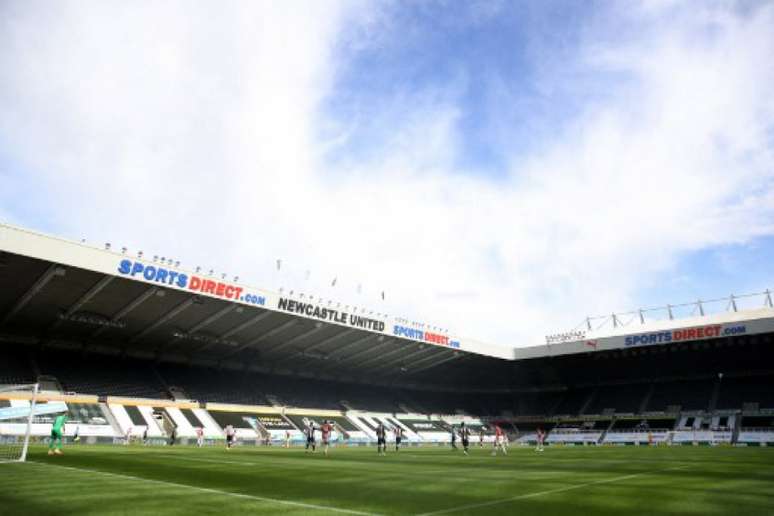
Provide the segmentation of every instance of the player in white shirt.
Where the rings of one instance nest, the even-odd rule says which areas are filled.
[[[495,435],[494,448],[492,452],[492,456],[496,455],[498,450],[501,451],[505,455],[507,455],[506,444],[505,445],[506,439],[505,434],[499,425],[495,425]]]

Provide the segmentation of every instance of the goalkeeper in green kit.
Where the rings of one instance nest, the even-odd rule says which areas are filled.
[[[65,423],[68,415],[62,414],[56,417],[52,427],[48,455],[62,455],[62,442]]]

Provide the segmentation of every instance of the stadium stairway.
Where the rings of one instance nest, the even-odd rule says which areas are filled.
[[[271,406],[278,407],[286,406],[287,404],[284,403],[282,399],[278,396],[273,394],[265,394],[265,398],[268,400],[271,405]]]
[[[408,426],[402,422],[400,420],[397,416],[393,419],[397,424],[403,431],[404,435],[408,441],[421,441],[421,437]]]
[[[416,410],[402,402],[399,402],[398,405],[399,409],[404,413],[412,413],[416,412]]]
[[[719,379],[714,382],[712,393],[709,404],[708,410],[713,413],[716,409],[718,401],[720,395],[721,383],[721,379]]]
[[[598,440],[597,439],[597,444],[602,444],[604,441],[607,434],[615,424],[615,418],[612,418],[607,426],[602,432]]]
[[[202,424],[204,429],[205,435],[209,437],[214,436],[219,437],[223,435],[223,430],[209,413],[208,411],[202,408],[195,408],[190,411]]]
[[[159,371],[155,364],[152,364],[150,368],[152,373],[159,383],[159,385],[163,387],[165,392],[170,399],[175,399],[169,384],[166,381]]]
[[[40,390],[53,391],[63,393],[65,392],[64,389],[58,379],[55,377],[47,375],[37,375]]]
[[[99,402],[99,406],[101,407],[106,419],[114,431],[116,436],[124,435],[122,434],[121,427],[113,413],[106,402]]]
[[[638,413],[642,414],[645,412],[648,405],[655,389],[655,386],[652,382],[649,387],[638,408]]]
[[[348,431],[338,422],[334,421],[333,426],[334,431],[338,432],[342,437],[344,439],[349,439],[350,435]]]
[[[365,422],[364,418],[365,416],[361,414],[355,414],[348,412],[347,417],[353,425],[365,434],[368,438],[373,439],[377,438],[375,432],[371,426]]]
[[[732,438],[731,443],[734,444],[738,443],[739,436],[742,426],[742,420],[743,418],[740,413],[739,417],[735,418],[734,424],[732,432]]]
[[[27,358],[31,369],[33,373],[35,378],[40,378],[42,374],[34,354],[30,349],[27,353]]]
[[[191,399],[187,392],[183,388],[176,386],[169,386],[169,393],[173,400],[189,400]]]
[[[546,412],[547,417],[548,416],[554,416],[557,412],[557,411],[563,400],[564,396],[565,395],[561,394],[556,396],[555,395],[554,401]]]
[[[256,419],[256,431],[260,439],[264,441],[267,441],[271,439],[271,435],[265,427],[261,422],[260,419]]]
[[[191,438],[196,436],[195,428],[178,407],[166,407],[164,408],[157,408],[156,411],[164,411],[167,415],[174,423],[178,437],[187,437]],[[202,426],[200,423],[196,426]]]
[[[586,410],[590,407],[599,390],[599,387],[595,387],[591,392],[587,398],[582,405],[578,413],[581,414],[585,414]]]

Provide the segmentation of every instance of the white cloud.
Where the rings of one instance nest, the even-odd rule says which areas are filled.
[[[684,252],[774,233],[772,61],[771,7],[744,14],[708,9],[701,17],[681,12],[615,42],[596,37],[603,28],[591,26],[574,68],[625,77],[603,101],[596,100],[532,156],[514,155],[509,176],[497,180],[453,169],[459,141],[460,83],[439,91],[405,92],[388,101],[374,123],[385,127],[368,159],[348,160],[333,170],[324,157],[331,144],[317,136],[338,124],[318,110],[342,64],[336,50],[341,39],[363,37],[365,48],[375,40],[367,27],[384,25],[384,13],[359,4],[354,10],[327,2],[230,4],[230,9],[174,4],[27,4],[6,4],[0,35],[0,141],[29,169],[27,180],[39,186],[62,230],[74,237],[109,238],[149,252],[170,253],[189,265],[215,266],[258,285],[288,286],[448,327],[461,334],[509,345],[536,344],[541,336],[576,323],[584,316],[634,306],[638,289],[659,280]],[[274,259],[284,259],[283,277],[275,277]],[[340,279],[336,290],[327,285],[335,275]],[[389,295],[384,304],[377,297],[383,288]]]

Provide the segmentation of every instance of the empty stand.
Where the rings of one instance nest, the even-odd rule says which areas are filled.
[[[716,409],[736,409],[742,407],[746,403],[757,403],[760,409],[774,409],[774,375],[763,375],[759,376],[735,377],[725,377],[720,382],[719,394]]]
[[[14,349],[12,348],[4,350],[0,362],[0,385],[23,384],[35,383],[35,375],[32,370],[29,359],[25,350]]]
[[[68,420],[73,423],[94,424],[105,424],[106,420],[101,407],[97,404],[68,403]]]
[[[203,426],[202,422],[198,419],[191,409],[180,409],[180,411],[184,417],[193,428],[201,427]]]
[[[184,390],[192,399],[204,401],[258,405],[266,405],[270,404],[263,392],[266,383],[264,376],[256,373],[239,372],[199,367],[191,367],[173,364],[160,364],[157,369],[168,385],[178,387]]]
[[[130,419],[133,425],[140,426],[147,425],[147,422],[136,406],[123,406]]]
[[[602,414],[607,411],[611,411],[619,413],[634,413],[638,412],[643,399],[649,390],[650,385],[644,384],[615,384],[617,385],[600,386],[597,390],[589,405],[585,409],[585,414]]]
[[[611,428],[612,431],[636,431],[661,430],[670,430],[674,428],[676,422],[676,418],[642,418],[628,419],[616,419]]]
[[[37,374],[54,376],[64,390],[87,394],[164,399],[174,389],[200,401],[255,405],[278,405],[313,409],[356,410],[386,413],[463,414],[478,416],[536,417],[617,414],[666,411],[669,406],[679,406],[682,411],[717,409],[738,410],[751,403],[762,409],[774,408],[774,371],[738,369],[732,367],[749,367],[752,363],[733,348],[720,347],[696,352],[692,346],[673,352],[647,352],[636,355],[622,354],[619,361],[607,358],[604,354],[525,362],[513,369],[527,374],[536,384],[519,389],[520,378],[514,379],[513,390],[466,392],[454,384],[444,387],[405,388],[398,382],[390,386],[169,363],[59,349],[17,346],[6,352],[0,362],[0,383],[32,383]],[[772,353],[763,341],[750,353],[758,358],[757,367],[765,367],[771,364]],[[706,371],[718,368],[722,357],[727,357],[723,379]],[[657,363],[669,374],[680,373],[679,379],[658,374]],[[589,379],[593,369],[594,381],[580,384],[562,382]],[[199,422],[185,411],[184,416],[195,427]],[[629,374],[633,381],[624,384],[620,378]],[[86,411],[79,420],[99,415]]]
[[[164,387],[158,381],[152,370],[152,362],[126,358],[97,355],[84,355],[80,353],[57,350],[48,351],[38,355],[37,360],[42,374],[56,377],[66,391],[87,394],[106,395],[163,399],[168,397]]]
[[[647,410],[652,411],[666,411],[668,406],[675,405],[681,406],[682,410],[708,410],[714,386],[714,380],[684,380],[672,382],[668,382],[656,383],[652,394],[648,403]]]
[[[744,428],[751,428],[764,429],[774,431],[774,416],[768,415],[766,416],[744,416],[742,419],[741,426]]]
[[[566,391],[560,402],[555,410],[555,415],[574,415],[579,414],[584,405],[592,394],[593,390],[592,388],[580,388]]]
[[[209,413],[215,421],[223,428],[230,424],[235,428],[253,429],[246,418],[255,418],[255,415],[247,413],[218,411],[210,411]]]

